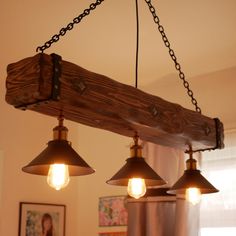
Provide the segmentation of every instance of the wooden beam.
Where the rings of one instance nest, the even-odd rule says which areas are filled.
[[[192,144],[194,150],[214,147],[223,148],[223,126],[221,122],[217,122],[217,127],[214,119],[207,117],[196,112],[182,107],[180,105],[168,102],[159,97],[148,94],[131,86],[120,83],[105,76],[94,73],[72,63],[65,61],[60,62],[61,67],[60,84],[55,86],[54,76],[56,69],[51,56],[46,54],[38,54],[32,57],[26,58],[16,63],[10,64],[7,69],[8,75],[6,82],[7,91],[6,96],[6,101],[13,106],[27,109],[51,116],[58,116],[62,109],[65,116],[65,118],[85,125],[107,130],[123,135],[132,137],[135,131],[137,131],[141,139],[162,145],[183,149],[187,149],[187,144]],[[59,87],[58,101],[51,97],[53,87]],[[216,136],[218,136],[218,143],[216,143]]]

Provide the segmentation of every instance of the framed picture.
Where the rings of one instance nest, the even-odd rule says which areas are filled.
[[[103,233],[99,233],[99,236],[127,236],[127,232],[105,232]]]
[[[20,202],[19,221],[19,231],[18,236],[35,236],[48,235],[65,236],[65,221],[66,209],[65,205],[50,204],[40,203]]]
[[[99,226],[126,226],[127,224],[128,219],[128,215],[126,207],[126,196],[110,196],[106,197],[100,197],[99,200]]]

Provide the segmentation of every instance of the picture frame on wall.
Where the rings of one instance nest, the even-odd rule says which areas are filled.
[[[66,206],[60,204],[38,203],[24,202],[20,202],[19,211],[19,225],[18,236],[30,236],[34,235],[36,236],[47,235],[46,232],[52,232],[52,235],[61,236],[65,236],[65,224],[66,210]]]
[[[103,233],[99,233],[99,236],[127,236],[127,232],[101,232]]]
[[[127,196],[107,196],[103,197],[99,197],[99,225],[100,227],[119,226],[127,226],[128,217],[128,213],[126,208],[126,204]]]

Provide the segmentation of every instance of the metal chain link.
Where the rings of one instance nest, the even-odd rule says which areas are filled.
[[[197,103],[197,101],[194,97],[193,95],[193,91],[190,88],[189,82],[185,80],[185,75],[181,69],[181,67],[177,60],[177,58],[173,49],[171,48],[170,43],[164,30],[164,27],[160,24],[160,20],[156,13],[156,11],[150,0],[145,0],[153,17],[154,21],[157,25],[158,27],[158,29],[162,37],[163,41],[165,45],[169,50],[169,54],[175,65],[176,70],[179,72],[179,77],[182,81],[183,82],[183,86],[187,89],[187,93],[188,95],[191,99],[192,104],[195,106],[195,110],[201,114],[201,110]]]
[[[48,49],[52,44],[57,42],[58,40],[59,42],[60,37],[64,36],[67,32],[68,31],[73,29],[75,24],[76,24],[80,23],[83,18],[90,14],[90,11],[95,10],[97,6],[101,4],[104,0],[96,0],[96,2],[91,4],[90,4],[89,8],[85,9],[80,15],[74,18],[72,22],[70,22],[67,26],[62,28],[59,32],[59,33],[54,35],[51,39],[44,43],[44,45],[37,47],[36,52],[40,51],[43,53],[45,49]]]

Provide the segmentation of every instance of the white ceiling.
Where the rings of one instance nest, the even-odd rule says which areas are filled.
[[[197,1],[181,0],[176,1],[152,0],[172,46],[199,102],[204,114],[221,117],[228,127],[236,127],[236,109],[234,105],[236,98],[235,88],[236,84],[236,4],[236,0],[201,0]],[[64,59],[79,65],[89,70],[106,75],[120,82],[133,85],[134,83],[136,35],[135,23],[135,0],[105,0],[98,8],[58,42],[45,52],[49,54],[53,52],[61,55]],[[35,48],[46,41],[61,28],[66,25],[93,2],[89,0],[59,0],[42,1],[23,0],[19,1],[9,0],[1,0],[0,16],[1,28],[1,54],[0,58],[2,85],[5,81],[7,64],[35,54]],[[164,46],[159,33],[148,10],[144,0],[139,0],[140,16],[140,46],[139,79],[140,87],[156,95],[193,109],[186,96],[170,58],[167,50]]]

